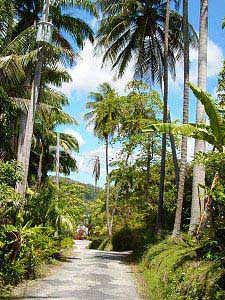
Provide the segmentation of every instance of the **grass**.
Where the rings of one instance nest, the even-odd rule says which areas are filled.
[[[221,262],[208,260],[198,257],[198,250],[199,246],[193,243],[173,240],[168,238],[150,247],[145,254],[140,264],[140,270],[146,282],[146,299],[151,300],[220,300],[225,299],[225,293],[218,283],[224,275],[224,270],[221,266]]]

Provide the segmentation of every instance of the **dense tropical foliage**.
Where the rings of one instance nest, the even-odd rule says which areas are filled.
[[[190,299],[219,300],[225,297],[224,281],[225,185],[225,109],[225,63],[218,77],[217,100],[206,92],[207,74],[208,0],[201,0],[199,38],[189,21],[188,10],[189,1],[143,0],[95,1],[83,0],[41,1],[37,0],[11,1],[0,0],[0,291],[4,297],[11,286],[38,275],[40,266],[58,259],[63,250],[73,246],[73,240],[82,226],[86,227],[92,248],[117,251],[132,250],[134,260],[138,263],[147,283],[149,299]],[[93,159],[94,186],[81,184],[70,179],[59,177],[60,173],[68,177],[75,171],[79,171],[74,154],[79,152],[79,144],[75,137],[59,130],[65,125],[77,126],[77,121],[63,109],[70,103],[68,97],[60,92],[61,85],[72,80],[67,68],[76,66],[76,60],[87,39],[93,43],[97,54],[103,53],[103,65],[111,66],[117,77],[122,77],[131,63],[134,67],[134,77],[120,93],[112,84],[103,81],[96,90],[90,91],[84,117],[87,127],[91,127],[95,136],[104,147],[105,155],[104,164],[97,154]],[[177,61],[183,62],[183,117],[181,122],[172,122],[168,105],[170,84],[169,75],[175,80]],[[190,83],[190,48],[198,49],[198,86]],[[197,100],[197,116],[195,124],[189,122],[189,97],[190,89]],[[92,17],[100,19],[96,32],[78,15],[83,10]],[[187,146],[189,138],[195,139],[195,156],[192,162],[188,160]],[[40,28],[44,23],[51,27],[45,36],[40,36]],[[105,189],[97,187],[104,174]],[[206,142],[210,145],[210,150],[205,151]],[[184,10],[180,15],[180,4]]]

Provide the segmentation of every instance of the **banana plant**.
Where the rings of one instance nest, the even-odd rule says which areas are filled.
[[[162,133],[166,133],[179,134],[185,136],[191,137],[199,140],[203,140],[207,142],[220,152],[224,152],[223,151],[225,144],[225,119],[219,109],[211,95],[202,90],[198,87],[193,84],[190,84],[190,88],[191,88],[195,96],[197,97],[204,107],[207,115],[209,119],[209,125],[201,124],[191,124],[193,123],[185,124],[163,123],[156,123],[147,125],[143,127],[143,132],[152,132],[154,131]]]

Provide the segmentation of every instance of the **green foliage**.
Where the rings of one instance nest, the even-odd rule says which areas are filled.
[[[39,267],[41,263],[46,262],[50,262],[50,259],[55,257],[59,251],[61,246],[59,241],[53,239],[53,229],[49,228],[33,227],[25,226],[20,228],[16,227],[5,226],[2,233],[1,230],[1,240],[2,246],[0,251],[1,271],[5,284],[17,284],[25,278],[34,278],[37,276]]]
[[[133,251],[135,256],[140,257],[149,244],[154,244],[156,240],[153,232],[147,228],[131,228],[127,225],[124,226],[124,227],[114,233],[112,240],[112,244],[114,252],[115,251],[126,251],[131,250]]]
[[[225,221],[225,161],[225,153],[221,153],[212,151],[207,152],[209,153],[200,153],[196,158],[197,163],[206,165],[207,179],[205,190],[206,188],[206,193],[212,195],[213,201],[213,209],[211,213],[213,220],[209,225],[210,229],[205,233],[206,236],[209,235],[211,236],[213,233],[212,241],[218,242],[221,248],[221,251],[224,251],[225,247],[225,243],[222,237],[224,235]],[[218,174],[219,178],[216,185],[212,191],[211,186],[213,180],[216,173]]]
[[[223,299],[225,294],[221,283],[224,277],[223,267],[223,263],[218,261],[216,262],[202,259],[199,252],[199,247],[187,241],[175,241],[169,238],[149,248],[144,257],[141,266],[148,285],[148,295],[150,299],[169,300],[177,299],[184,300],[189,300],[193,299],[198,300],[216,300]]]
[[[9,186],[14,187],[17,181],[18,183],[21,179],[21,169],[15,161],[10,161],[12,162],[8,162],[4,163],[0,162],[0,184],[5,184]]]

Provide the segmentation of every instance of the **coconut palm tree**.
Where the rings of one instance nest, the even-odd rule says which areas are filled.
[[[162,82],[162,78],[164,70],[164,51],[166,8],[166,2],[157,0],[149,1],[138,1],[134,0],[130,1],[122,0],[118,1],[108,0],[97,0],[102,10],[103,15],[97,37],[98,39],[98,46],[103,49],[104,53],[103,63],[107,61],[111,62],[113,68],[118,70],[118,75],[122,76],[129,63],[133,61],[135,65],[135,75],[138,77],[143,77],[151,83],[155,83]],[[182,17],[176,12],[171,10],[170,13],[168,55],[168,68],[174,78],[175,74],[175,66],[176,60],[182,56],[183,52]],[[192,46],[197,46],[197,37],[193,28],[189,23],[189,38]]]
[[[93,41],[93,32],[87,24],[78,18],[71,17],[71,16],[62,12],[63,7],[65,9],[69,7],[83,8],[96,15],[97,13],[93,4],[89,1],[63,1],[51,8],[50,13],[55,29],[54,36],[54,45],[48,48],[53,48],[56,50],[58,45],[65,49],[65,51],[73,57],[71,63],[73,62],[75,57],[70,44],[62,34],[63,32],[70,35],[79,48],[83,48],[83,41],[87,38]],[[21,121],[21,125],[24,124],[25,126],[21,126],[21,136],[20,141],[24,141],[22,145],[19,149],[18,160],[23,167],[24,171],[23,181],[18,185],[17,190],[24,195],[25,192],[28,174],[29,162],[34,119],[36,108],[36,103],[34,107],[31,105],[27,115],[23,115]],[[39,16],[43,6],[41,1],[36,0],[34,1],[16,1],[15,5],[17,10],[18,21],[26,27],[21,29],[27,28],[35,22],[39,22]],[[45,64],[46,66],[46,55],[45,58],[41,59],[36,66],[35,76],[36,80],[36,86],[39,87],[40,73],[37,68]],[[15,30],[16,33],[22,27],[18,25],[18,29]],[[33,90],[33,92],[39,90],[38,88]],[[55,61],[55,66],[57,63],[57,58]],[[37,92],[35,97],[38,97]],[[33,23],[29,23],[31,20]]]
[[[104,83],[99,86],[99,92],[94,92],[90,93],[90,98],[93,99],[93,102],[88,102],[86,105],[87,109],[91,110],[85,114],[85,119],[90,121],[87,126],[94,124],[94,132],[97,137],[104,140],[105,144],[105,149],[106,171],[106,209],[107,227],[109,236],[111,237],[112,233],[110,229],[110,214],[109,210],[110,190],[109,160],[109,142],[115,131],[117,126],[116,119],[117,121],[117,112],[118,108],[117,101],[118,96],[113,88],[107,83]]]
[[[184,46],[184,81],[183,104],[183,124],[188,124],[189,101],[189,49],[188,26],[188,0],[183,0],[183,24]],[[177,237],[180,233],[181,227],[182,213],[183,205],[184,191],[185,177],[187,161],[187,137],[182,135],[181,152],[180,168],[179,177],[179,182],[177,198],[177,204],[175,220],[174,225],[172,237]]]
[[[199,46],[198,69],[198,85],[200,89],[206,91],[207,83],[207,53],[208,31],[208,0],[201,0],[200,5],[200,23]],[[201,195],[204,194],[204,190],[200,187],[205,185],[205,168],[201,165],[195,164],[193,170],[193,176],[192,199],[191,216],[189,229],[189,233],[191,236],[194,232],[199,221],[202,210],[204,206],[204,196]],[[205,123],[206,117],[204,107],[201,102],[197,99],[196,116],[196,124]],[[195,155],[200,152],[205,152],[205,142],[201,140],[195,140]]]
[[[167,102],[168,104],[168,69],[174,78],[175,76],[175,66],[176,62],[183,54],[184,44],[184,40],[182,32],[183,24],[183,19],[177,12],[170,10],[170,1],[128,1],[124,0],[118,1],[98,1],[103,11],[103,16],[98,35],[98,46],[104,49],[104,55],[103,62],[110,60],[114,68],[118,68],[118,75],[122,76],[126,68],[131,61],[134,61],[135,67],[135,75],[146,79],[153,83],[164,83],[163,87],[164,107],[163,118],[166,123],[168,119]],[[162,144],[162,153],[159,204],[157,223],[156,230],[160,231],[162,227],[162,217],[164,189],[165,165],[166,135],[163,135]],[[191,25],[189,25],[189,38],[191,46],[196,46],[197,42],[197,37]],[[179,1],[174,1],[177,6]]]
[[[163,67],[164,65],[163,78],[163,101],[164,105],[163,110],[163,122],[167,124],[168,118],[168,78],[169,72],[168,74],[169,44],[169,38],[170,16],[170,0],[167,0],[166,5],[166,11],[165,24],[164,31],[165,29],[164,42],[164,60]],[[156,224],[156,232],[157,234],[161,234],[162,229],[163,225],[163,214],[164,192],[165,173],[166,153],[166,134],[164,133],[162,137],[162,148],[161,159],[160,176],[159,191],[158,210]]]

